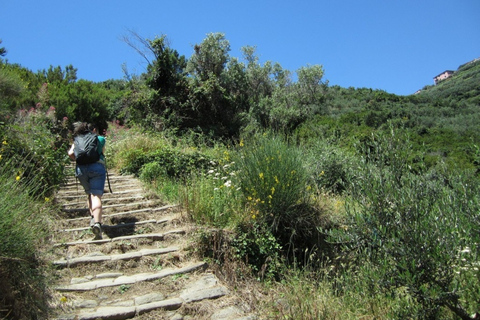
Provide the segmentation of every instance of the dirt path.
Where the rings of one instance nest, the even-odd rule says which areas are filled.
[[[219,319],[238,320],[256,319],[233,293],[209,268],[208,264],[197,257],[192,235],[197,228],[188,223],[177,206],[163,203],[153,197],[149,197],[138,180],[131,176],[122,176],[110,171],[110,177],[113,193],[106,193],[103,198],[104,212],[104,229],[103,240],[94,241],[89,225],[90,218],[86,208],[86,197],[81,186],[73,178],[57,192],[56,201],[62,205],[62,219],[58,224],[51,252],[51,259],[55,269],[57,279],[54,305],[57,319]]]

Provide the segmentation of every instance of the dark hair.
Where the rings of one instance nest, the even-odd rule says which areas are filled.
[[[76,122],[73,124],[74,128],[73,135],[75,136],[79,135],[84,134],[90,131],[86,122]]]
[[[96,125],[92,123],[88,123],[87,125],[87,129],[91,132],[94,132],[92,131],[98,127]]]

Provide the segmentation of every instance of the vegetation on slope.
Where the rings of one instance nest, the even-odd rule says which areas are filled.
[[[188,60],[169,46],[165,36],[143,42],[154,56],[146,74],[98,83],[76,79],[76,69],[55,67],[35,73],[2,60],[0,64],[0,107],[2,179],[23,188],[8,195],[14,203],[39,203],[34,199],[46,199],[62,180],[72,121],[81,120],[96,123],[106,130],[109,164],[139,176],[170,201],[179,202],[198,223],[230,231],[223,241],[227,246],[210,246],[211,237],[202,235],[203,247],[212,262],[232,267],[228,274],[237,279],[247,276],[228,263],[232,259],[249,264],[251,274],[271,290],[274,302],[262,306],[264,314],[288,319],[345,318],[373,317],[382,318],[450,319],[475,317],[480,308],[478,262],[480,137],[478,94],[479,61],[461,66],[451,78],[412,96],[398,96],[379,90],[329,87],[321,66],[307,66],[296,70],[298,81],[291,81],[291,72],[269,61],[261,65],[253,47],[245,47],[243,61],[229,56],[230,46],[224,35],[216,32],[194,47],[194,54]],[[6,246],[0,253],[1,271],[7,279],[29,279],[4,261],[25,261],[27,270],[39,258],[32,253],[33,239],[21,236],[25,250],[13,250],[8,234],[2,234]],[[32,301],[44,291],[45,283],[32,281],[33,291],[25,293],[6,290],[1,300],[7,313],[21,301]],[[11,223],[7,229],[18,230],[30,217],[23,217],[21,212],[4,206],[0,214]],[[33,303],[23,314],[4,314],[12,318],[35,318],[42,311]],[[47,219],[35,224],[34,234],[42,235]],[[38,280],[43,272],[41,262],[33,273]],[[43,182],[31,188],[34,180]]]

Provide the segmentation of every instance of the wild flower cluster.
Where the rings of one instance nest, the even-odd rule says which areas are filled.
[[[232,179],[235,179],[236,173],[232,169],[236,162],[229,163],[222,166],[218,166],[216,162],[210,161],[212,168],[207,173],[208,178],[218,182],[218,186],[214,187],[214,191],[221,190],[219,189],[226,188],[240,190],[239,186],[236,188],[232,183]]]

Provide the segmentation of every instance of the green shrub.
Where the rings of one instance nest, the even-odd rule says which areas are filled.
[[[250,222],[239,223],[237,230],[237,236],[232,240],[232,245],[238,258],[245,260],[257,276],[259,280],[270,280],[275,279],[282,270],[282,255],[281,257],[282,248],[277,239],[272,233],[270,229],[265,227],[265,225],[260,224],[255,221],[248,221]]]
[[[312,179],[320,189],[338,194],[342,194],[348,188],[355,176],[355,167],[357,166],[355,158],[343,151],[339,148],[322,142],[318,142],[310,148],[309,152],[310,154],[307,160],[308,166]]]
[[[46,265],[39,255],[39,250],[43,243],[46,235],[49,218],[46,214],[46,202],[50,201],[49,198],[33,199],[31,195],[40,193],[42,181],[32,176],[29,182],[21,181],[16,173],[19,169],[15,166],[15,162],[3,160],[0,169],[0,197],[4,200],[0,201],[0,288],[0,317],[11,319],[34,319],[47,318],[48,308],[47,298],[48,300],[47,278],[45,277]]]
[[[163,168],[164,174],[168,177],[179,179],[184,179],[191,173],[199,171],[205,171],[212,160],[207,156],[197,151],[189,152],[185,152],[167,147],[160,148],[161,149],[144,153],[141,149],[126,150],[124,158],[125,164],[121,171],[138,175],[139,175],[142,168],[146,164],[155,162],[156,163]]]
[[[151,162],[142,166],[140,170],[140,174],[139,175],[142,180],[146,182],[152,182],[159,178],[159,177],[166,176],[165,173],[165,169],[157,162]]]
[[[68,147],[66,137],[66,129],[63,124],[56,121],[55,114],[55,109],[51,107],[46,112],[41,109],[22,110],[13,118],[7,123],[0,123],[0,163],[7,161],[11,163],[10,167],[16,169],[16,174],[22,182],[27,183],[34,178],[40,181],[41,188],[35,190],[39,193],[52,193],[57,186],[64,181],[64,168],[68,161],[67,153]]]
[[[352,192],[352,200],[347,207],[349,222],[345,228],[337,231],[338,240],[347,245],[346,249],[356,252],[358,261],[366,261],[372,265],[375,270],[375,280],[382,292],[393,294],[404,287],[421,306],[416,315],[411,315],[417,318],[435,318],[443,308],[449,308],[458,315],[475,313],[480,306],[478,302],[480,284],[473,266],[476,262],[476,253],[464,250],[475,247],[479,240],[478,229],[479,225],[478,214],[480,210],[479,194],[480,188],[477,180],[463,173],[455,174],[440,170],[433,171],[427,174],[415,175],[409,172],[405,157],[408,152],[408,144],[399,142],[394,134],[388,136],[376,137],[362,167],[358,177],[353,181]],[[461,251],[468,252],[461,257]]]

